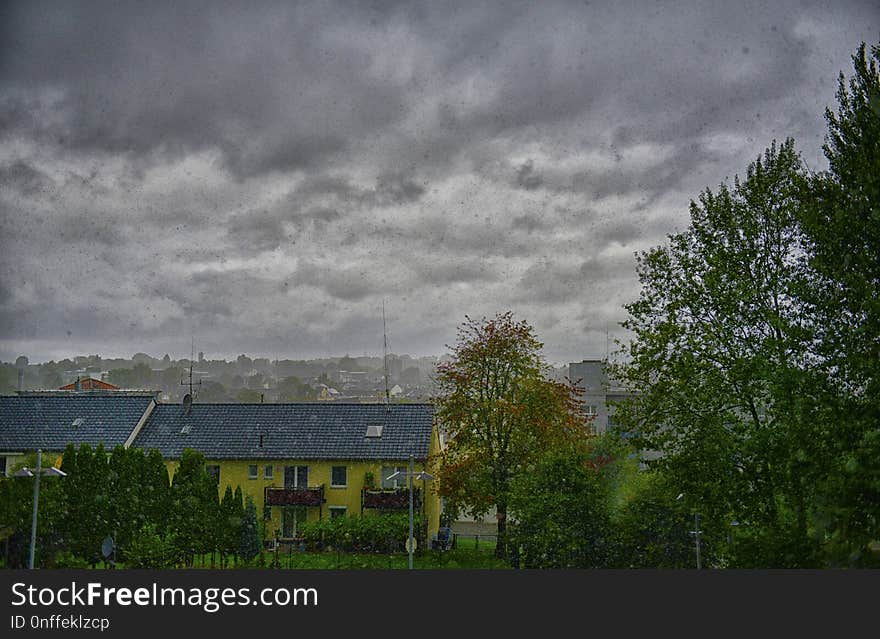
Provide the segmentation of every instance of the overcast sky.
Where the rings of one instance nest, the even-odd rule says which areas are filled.
[[[391,351],[416,355],[441,354],[466,314],[478,317],[508,310],[535,325],[549,361],[568,362],[605,354],[605,330],[621,337],[622,304],[638,296],[633,255],[686,226],[688,201],[744,169],[773,140],[793,136],[810,168],[823,169],[824,108],[835,103],[837,74],[851,71],[850,57],[861,41],[878,42],[880,13],[875,2],[547,2],[533,2],[188,3],[6,2],[0,12],[0,360],[26,354],[33,362],[79,354],[189,356],[191,335],[206,356],[315,357],[382,353],[381,303],[385,299]]]

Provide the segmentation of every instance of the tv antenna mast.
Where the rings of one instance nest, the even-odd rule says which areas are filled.
[[[385,399],[386,407],[390,404],[389,375],[388,368],[388,353],[387,336],[385,312],[385,301],[383,297],[382,302],[383,336],[383,356],[384,378]]]
[[[180,385],[183,386],[188,387],[188,392],[184,399],[184,404],[191,404],[192,400],[195,396],[194,387],[201,387],[202,382],[201,379],[194,383],[193,380],[193,361],[195,356],[194,345],[194,336],[192,339],[191,355],[188,376],[188,382],[181,380]]]

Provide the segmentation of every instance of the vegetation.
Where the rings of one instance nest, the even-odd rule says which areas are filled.
[[[663,453],[652,465],[667,483],[683,494],[688,510],[701,513],[706,544],[720,548],[737,522],[737,543],[728,552],[730,565],[775,567],[862,566],[877,561],[869,547],[880,529],[880,441],[877,364],[880,359],[880,268],[880,81],[877,70],[880,48],[875,46],[870,60],[863,45],[854,57],[855,77],[847,84],[841,77],[838,113],[828,111],[829,137],[825,149],[831,171],[814,175],[807,173],[790,140],[771,148],[749,166],[745,178],[714,193],[707,190],[691,208],[691,226],[664,245],[640,255],[638,270],[643,287],[640,299],[626,306],[630,316],[625,324],[635,336],[628,346],[629,361],[615,371],[640,395],[621,410],[618,419],[627,430],[638,432],[640,447]]]
[[[440,455],[441,493],[451,504],[475,515],[485,514],[492,506],[496,509],[498,538],[497,557],[504,558],[507,515],[513,482],[543,451],[583,439],[585,432],[583,417],[574,399],[571,387],[545,378],[546,366],[539,353],[542,344],[538,341],[531,326],[523,321],[516,322],[510,312],[479,321],[468,318],[461,326],[451,360],[438,366],[437,379],[441,392],[436,402],[436,414],[447,433],[449,444]]]

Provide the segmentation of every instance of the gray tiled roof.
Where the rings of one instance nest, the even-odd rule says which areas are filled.
[[[140,396],[69,395],[65,396],[0,396],[0,449],[6,453],[39,449],[62,452],[68,443],[79,445],[85,443],[95,446],[101,443],[108,449],[124,443],[152,401],[152,397]]]
[[[187,416],[182,406],[175,404],[158,404],[132,445],[144,449],[157,448],[165,458],[179,458],[184,448],[194,448],[210,459],[345,459],[406,460],[412,453],[418,460],[427,457],[433,424],[433,406],[426,404],[392,404],[387,407],[381,404],[311,403],[262,404],[193,404]],[[369,424],[383,424],[381,437],[372,438],[365,437]]]

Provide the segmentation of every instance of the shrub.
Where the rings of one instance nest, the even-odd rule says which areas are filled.
[[[395,513],[354,517],[346,517],[330,518],[306,523],[301,530],[305,541],[313,547],[326,546],[352,551],[357,550],[377,551],[395,548],[404,542],[408,534],[408,515]]]

